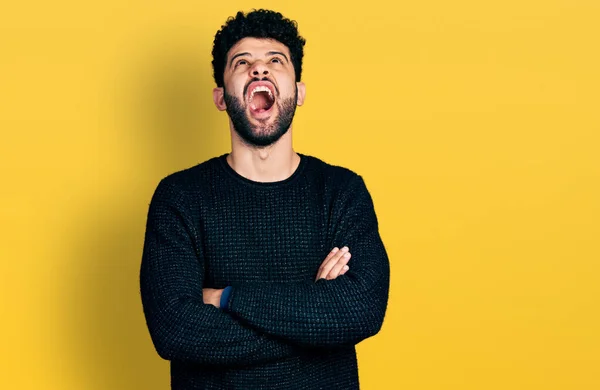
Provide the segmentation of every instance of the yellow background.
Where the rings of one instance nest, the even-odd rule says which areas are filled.
[[[364,177],[374,199],[383,237],[391,258],[392,280],[388,313],[381,333],[358,346],[361,385],[365,389],[546,389],[583,390],[600,388],[600,163],[599,74],[600,2],[595,0],[421,1],[301,2],[257,1],[105,1],[54,1],[11,2],[0,11],[0,112],[1,118],[0,257],[0,389],[168,389],[168,363],[156,356],[145,326],[138,290],[138,274],[148,202],[160,178],[229,150],[227,117],[212,106],[210,54],[213,35],[230,14],[255,7],[275,8],[299,22],[301,34],[307,38],[304,79],[307,85],[307,102],[297,113],[294,131],[296,150],[357,171]]]

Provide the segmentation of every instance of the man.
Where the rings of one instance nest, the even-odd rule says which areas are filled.
[[[140,278],[142,300],[150,335],[160,356],[171,361],[172,389],[359,389],[355,344],[380,332],[386,310],[389,286],[389,261],[380,237],[372,200],[362,178],[348,169],[330,165],[316,158],[294,152],[292,145],[292,121],[296,107],[304,103],[305,87],[301,80],[304,39],[298,35],[296,23],[273,11],[260,10],[230,18],[215,37],[213,52],[214,77],[217,85],[213,92],[215,106],[229,115],[232,152],[167,176],[158,184],[149,207]]]

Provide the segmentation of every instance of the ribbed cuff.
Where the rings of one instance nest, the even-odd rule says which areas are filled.
[[[222,293],[220,300],[220,308],[224,310],[226,310],[228,308],[229,298],[232,288],[232,286],[228,286],[226,287],[225,287]]]

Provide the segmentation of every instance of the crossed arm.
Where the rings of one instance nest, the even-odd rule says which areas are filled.
[[[320,279],[324,279],[331,280],[336,278],[341,275],[345,274],[349,268],[347,264],[351,257],[351,254],[348,247],[338,248],[337,247],[332,249],[318,269],[315,282]],[[225,289],[203,288],[203,300],[205,304],[210,304],[218,308],[221,306],[221,297],[224,290]]]
[[[203,302],[202,283],[204,279],[204,269],[198,256],[202,256],[202,248],[194,246],[198,238],[192,223],[188,218],[186,201],[177,188],[163,180],[158,186],[151,201],[148,214],[140,274],[141,298],[149,332],[158,354],[166,360],[176,360],[223,367],[232,367],[262,363],[296,355],[300,350],[298,346],[267,335],[241,324],[227,313]]]
[[[251,284],[233,287],[227,311],[220,310],[212,304],[207,304],[201,282],[204,278],[204,269],[197,260],[202,250],[194,244],[199,241],[195,230],[185,211],[188,206],[184,198],[173,185],[161,181],[150,204],[140,276],[142,300],[150,334],[160,356],[166,359],[189,361],[209,365],[229,366],[255,364],[295,355],[303,348],[328,347],[354,344],[378,332],[381,326],[387,303],[389,280],[389,263],[378,233],[373,204],[361,178],[353,183],[350,193],[356,191],[359,195],[340,200],[339,213],[333,216],[339,228],[334,235],[334,243],[352,248],[353,270],[344,270],[342,252],[330,253],[317,272],[315,283],[269,284]]]

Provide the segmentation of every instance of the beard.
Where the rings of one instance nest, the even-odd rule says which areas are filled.
[[[224,91],[224,100],[226,104],[226,110],[232,122],[234,129],[243,141],[250,146],[257,147],[265,147],[271,145],[279,140],[290,128],[295,112],[297,104],[298,91],[296,86],[295,95],[296,96],[276,101],[277,109],[277,116],[273,122],[269,124],[263,120],[259,120],[260,124],[255,125],[251,123],[246,112],[246,108],[240,99]]]

